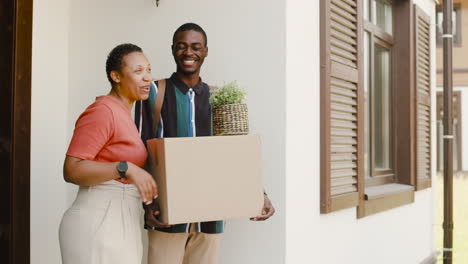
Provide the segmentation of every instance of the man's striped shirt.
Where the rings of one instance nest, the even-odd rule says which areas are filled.
[[[208,85],[200,80],[195,87],[189,87],[179,79],[175,72],[169,79],[166,79],[166,88],[158,127],[158,131],[155,131],[153,124],[154,107],[157,95],[157,87],[155,81],[151,85],[149,97],[146,101],[137,101],[135,108],[135,122],[140,132],[142,140],[146,143],[146,140],[153,138],[170,137],[212,136],[212,124],[211,107],[209,102],[210,92]],[[209,222],[194,223],[196,232],[211,233],[222,233],[224,230],[224,221],[211,221]],[[173,233],[180,233],[189,232],[190,228],[190,224],[179,224],[166,228],[157,228],[154,230]],[[209,166],[209,161],[207,161],[205,166]],[[152,228],[145,225],[145,228]]]

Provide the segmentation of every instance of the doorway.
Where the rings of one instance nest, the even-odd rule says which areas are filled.
[[[0,173],[0,263],[6,263],[23,264],[30,263],[30,149],[31,85],[32,21],[32,0],[16,0],[12,1],[0,1],[0,34],[2,38],[0,44]]]

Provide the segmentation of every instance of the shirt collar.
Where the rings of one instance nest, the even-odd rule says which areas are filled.
[[[185,94],[189,91],[190,87],[188,86],[181,80],[180,79],[175,72],[174,72],[170,78],[170,79],[173,83],[179,90]],[[201,78],[199,78],[199,82],[193,87],[192,88],[198,96],[202,91],[203,87],[203,83]]]

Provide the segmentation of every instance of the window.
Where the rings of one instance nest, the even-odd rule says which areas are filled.
[[[363,190],[364,196],[358,207],[358,217],[362,217],[390,209],[414,201],[414,187],[411,183],[412,175],[411,171],[415,164],[408,163],[404,164],[405,158],[410,161],[412,140],[411,133],[411,108],[415,106],[410,99],[410,91],[415,88],[411,81],[412,67],[411,55],[413,50],[410,44],[411,35],[408,25],[412,14],[410,1],[370,0],[364,0],[365,12],[363,26],[364,67],[363,72],[365,130],[364,135],[365,152],[364,169],[365,173]],[[397,162],[401,164],[399,168],[395,167]]]
[[[454,46],[459,47],[462,45],[462,39],[461,37],[462,33],[461,28],[462,24],[461,17],[461,9],[460,4],[455,4],[453,5],[454,9],[452,12],[452,24],[453,42]],[[436,9],[436,39],[437,47],[442,47],[443,43],[441,37],[443,33],[443,11],[442,6],[438,6]]]
[[[431,173],[430,156],[431,113],[430,98],[431,90],[430,41],[430,18],[409,0],[321,0],[321,88],[321,213],[327,213],[356,206],[358,218],[414,202],[414,190],[430,187]]]
[[[393,35],[393,13],[392,2],[387,0],[368,0],[366,5],[368,14],[364,21],[364,67],[365,125],[365,165],[366,181],[367,185],[374,185],[388,183],[394,181],[393,148],[394,137],[393,126],[393,103],[392,63],[393,65],[392,53],[394,40]]]

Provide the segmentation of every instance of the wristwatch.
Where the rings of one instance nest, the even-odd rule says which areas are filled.
[[[127,161],[120,161],[117,166],[117,170],[119,173],[121,180],[126,180],[126,173],[128,169],[128,166]]]

